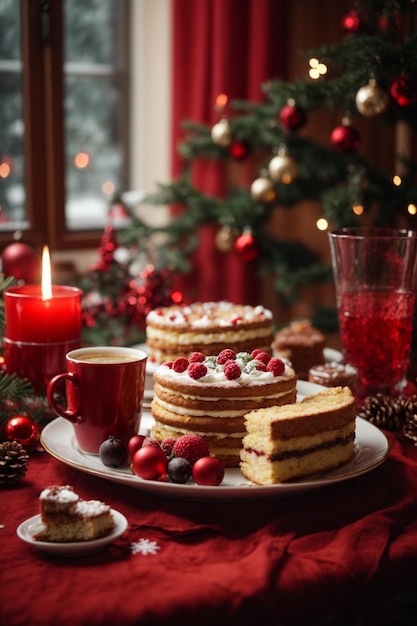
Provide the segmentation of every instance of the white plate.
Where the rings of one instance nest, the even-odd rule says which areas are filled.
[[[73,557],[98,552],[111,543],[125,532],[128,522],[124,515],[113,509],[111,511],[115,524],[113,531],[108,535],[95,540],[79,542],[73,542],[59,543],[36,540],[35,536],[44,529],[44,525],[39,514],[32,517],[26,520],[19,525],[16,530],[17,534],[22,540],[38,549],[51,554],[59,556]]]
[[[327,363],[334,362],[342,363],[343,361],[343,354],[339,351],[335,349],[329,348],[324,348],[323,351],[324,358]]]
[[[113,482],[123,484],[159,495],[176,498],[195,499],[244,499],[271,496],[277,497],[305,491],[353,478],[374,469],[386,459],[389,453],[389,443],[383,432],[369,422],[360,418],[356,419],[355,455],[352,461],[333,471],[310,479],[290,483],[260,486],[253,484],[243,477],[238,468],[226,469],[224,479],[221,485],[216,487],[198,486],[191,482],[184,485],[180,484],[143,480],[133,474],[128,467],[115,469],[104,466],[97,455],[88,454],[81,451],[76,442],[72,424],[63,418],[57,418],[44,428],[41,435],[41,441],[44,447],[51,455],[65,463],[84,472],[101,477]],[[324,389],[321,386],[299,381],[297,385],[298,397],[302,397]],[[152,416],[144,411],[142,418],[140,432],[147,434],[152,423]]]

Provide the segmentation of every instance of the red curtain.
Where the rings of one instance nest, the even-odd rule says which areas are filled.
[[[277,78],[285,79],[286,57],[286,12],[287,0],[172,0],[173,22],[173,67],[172,172],[174,179],[178,177],[182,164],[177,152],[177,143],[184,138],[181,124],[185,119],[212,125],[217,121],[214,107],[218,94],[225,93],[230,100],[238,99],[259,102],[263,100],[262,83]],[[203,301],[227,299],[237,303],[257,304],[259,299],[257,261],[245,262],[235,253],[222,253],[215,246],[216,227],[201,228],[199,248],[193,259],[193,270],[189,276],[180,279],[179,286],[190,299]],[[228,170],[224,162],[199,160],[192,164],[192,181],[194,186],[208,195],[221,196],[226,195]],[[256,171],[250,171],[250,163],[246,163],[241,174],[248,185],[255,177]]]

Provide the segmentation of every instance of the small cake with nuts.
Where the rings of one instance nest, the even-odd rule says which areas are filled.
[[[297,320],[277,332],[274,337],[273,346],[273,350],[276,355],[289,360],[296,373],[299,380],[307,380],[308,372],[311,366],[325,363],[324,354],[325,336],[318,330],[307,320]]]
[[[45,527],[36,537],[37,540],[59,543],[89,541],[108,535],[114,529],[114,521],[109,505],[95,499],[87,501],[80,498],[69,485],[60,486],[54,485],[43,490],[39,496],[41,519]]]
[[[225,349],[216,355],[206,356],[200,352],[192,353],[189,358],[181,357],[160,365],[154,374],[154,398],[151,405],[151,411],[155,421],[150,435],[161,442],[168,437],[177,437],[188,433],[201,435],[207,443],[211,455],[216,456],[227,468],[239,465],[242,438],[244,434],[244,415],[251,410],[294,402],[296,397],[296,386],[297,378],[293,370],[280,359],[260,350],[236,353],[230,349]]]
[[[168,360],[174,360],[179,356],[187,356],[196,351],[209,355],[218,354],[222,349],[229,348],[236,352],[258,349],[270,352],[273,338],[273,316],[271,311],[260,305],[256,306],[235,304],[227,301],[218,302],[197,302],[187,305],[175,305],[157,308],[149,313],[146,320],[146,342],[150,360],[158,364]]]

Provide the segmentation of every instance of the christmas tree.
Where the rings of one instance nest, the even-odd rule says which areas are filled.
[[[201,227],[208,224],[217,225],[216,246],[226,254],[238,254],[245,263],[256,261],[260,273],[273,275],[275,292],[285,301],[290,302],[306,286],[332,280],[330,264],[324,264],[315,251],[295,238],[287,241],[268,235],[266,226],[277,206],[290,210],[304,198],[318,201],[321,213],[316,225],[321,230],[357,225],[414,226],[417,209],[417,192],[415,169],[410,153],[411,138],[417,127],[417,69],[416,2],[409,0],[366,0],[355,4],[342,20],[340,42],[304,52],[311,76],[290,83],[274,79],[263,86],[265,101],[256,104],[244,101],[229,101],[223,93],[214,104],[217,118],[211,127],[194,121],[184,121],[185,138],[179,148],[183,161],[182,177],[172,183],[159,186],[158,192],[145,200],[156,205],[172,205],[179,208],[166,226],[156,230],[166,236],[157,248],[159,263],[177,272],[185,272],[189,269],[193,253],[199,244],[198,233]],[[223,197],[213,197],[203,193],[193,184],[192,163],[201,159],[223,162],[250,163],[253,175],[249,186],[235,186]],[[370,161],[361,145],[361,130],[365,125],[375,125],[384,142],[386,128],[394,129],[392,168],[387,171]],[[339,119],[328,138],[320,142],[304,133],[310,117],[320,108]],[[135,244],[154,235],[156,231],[137,218],[125,234],[125,241]]]

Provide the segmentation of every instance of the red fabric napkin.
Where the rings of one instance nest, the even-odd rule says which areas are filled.
[[[358,478],[291,496],[255,500],[213,501],[177,500],[160,497],[85,474],[52,458],[46,453],[31,454],[28,474],[17,487],[5,489],[0,493],[0,531],[2,558],[0,593],[1,626],[157,625],[254,624],[282,626],[304,624],[309,620],[321,623],[330,616],[344,613],[356,607],[386,607],[384,599],[398,592],[417,588],[417,451],[410,442],[390,435],[392,449],[389,457],[382,466]],[[71,484],[81,497],[102,499],[127,517],[130,525],[124,535],[99,554],[73,558],[49,556],[22,542],[15,533],[18,524],[38,512],[38,495],[49,484]]]

